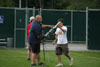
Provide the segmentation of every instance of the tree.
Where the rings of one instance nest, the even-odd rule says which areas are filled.
[[[92,9],[100,9],[100,0],[21,0],[23,2],[21,4],[23,5],[21,5],[24,9],[26,7],[26,3],[27,3],[27,7],[30,8],[34,8],[32,7],[38,8],[42,7],[44,9],[61,9],[74,10],[85,10],[87,6],[88,7]],[[0,0],[0,7],[19,7],[19,0]],[[41,3],[39,2],[41,1]],[[39,5],[41,4],[41,6]]]
[[[13,0],[0,0],[0,7],[14,7],[14,3]]]
[[[0,7],[4,7],[4,0],[0,0]]]
[[[14,7],[14,3],[13,0],[5,0],[6,4],[4,5],[7,7]]]
[[[61,9],[66,9],[66,7],[70,5],[70,4],[69,0],[57,0],[55,4],[56,4],[56,7],[54,8]]]
[[[88,7],[92,9],[96,8],[94,9],[99,8],[100,8],[100,0],[70,0],[70,5],[66,8],[69,10],[85,10],[87,6]]]

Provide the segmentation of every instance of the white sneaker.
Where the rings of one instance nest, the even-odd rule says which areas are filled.
[[[72,65],[73,63],[73,58],[71,58],[69,65]]]
[[[55,66],[63,66],[63,64],[58,64]]]

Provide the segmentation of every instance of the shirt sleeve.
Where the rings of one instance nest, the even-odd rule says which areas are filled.
[[[65,25],[62,29],[66,30],[67,32],[67,27]]]
[[[27,28],[27,33],[29,33],[29,24]]]
[[[58,34],[58,27],[55,32],[55,34]]]

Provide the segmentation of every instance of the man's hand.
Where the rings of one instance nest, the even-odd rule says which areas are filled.
[[[59,25],[56,27],[60,28],[63,32],[66,32],[66,30],[62,29],[63,28]]]
[[[54,27],[52,25],[48,25],[49,29],[50,28]]]
[[[37,38],[40,39],[41,39],[41,35],[37,35]]]
[[[55,39],[52,43],[54,46],[56,44],[56,40]]]
[[[61,25],[57,25],[58,29],[59,28],[63,27]]]

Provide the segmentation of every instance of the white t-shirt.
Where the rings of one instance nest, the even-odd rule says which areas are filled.
[[[66,26],[62,26],[62,29],[66,30],[66,32],[64,32],[59,28],[57,28],[55,34],[58,34],[57,44],[64,44],[68,43],[67,36],[67,27]]]

